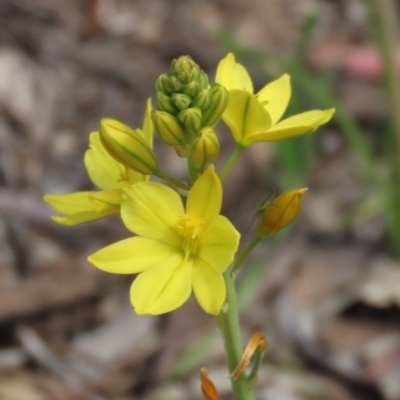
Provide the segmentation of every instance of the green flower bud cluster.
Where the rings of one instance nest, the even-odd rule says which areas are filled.
[[[221,84],[215,84],[210,87],[207,74],[188,56],[183,56],[172,61],[171,72],[160,75],[156,82],[156,103],[158,111],[152,111],[152,119],[155,128],[162,140],[169,145],[175,146],[178,154],[182,157],[189,157],[192,152],[192,146],[199,140],[203,128],[214,126],[219,120],[228,104],[229,96],[228,91]],[[215,154],[215,148],[211,151]]]

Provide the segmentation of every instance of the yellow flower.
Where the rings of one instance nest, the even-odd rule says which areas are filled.
[[[63,225],[71,226],[104,218],[119,213],[122,199],[122,188],[129,185],[149,179],[146,175],[128,169],[113,158],[106,150],[102,144],[100,139],[99,132],[92,132],[89,139],[90,143],[89,148],[85,153],[84,162],[89,175],[93,183],[103,191],[86,191],[57,195],[45,195],[44,200],[57,211],[64,215],[51,217],[53,221]],[[151,103],[148,99],[142,133],[145,140],[152,146],[152,133],[153,129],[150,116],[151,108]]]
[[[259,93],[253,95],[253,86],[250,76],[244,67],[235,61],[234,54],[230,53],[217,66],[216,81],[226,87],[229,91],[229,101],[228,106],[223,115],[224,120],[230,128],[237,143],[246,147],[258,142],[279,140],[312,132],[330,120],[335,110],[331,109],[325,110],[314,110],[295,115],[280,121],[287,107],[291,96],[290,77],[286,74],[265,86]]]
[[[180,307],[188,298],[193,291],[201,307],[208,313],[218,315],[226,294],[223,273],[229,266],[237,249],[240,236],[229,220],[219,214],[222,201],[222,184],[211,165],[198,179],[189,192],[186,204],[186,213],[178,193],[170,188],[156,182],[143,182],[125,188],[121,210],[121,215],[126,227],[138,236],[121,241],[107,247],[90,256],[88,260],[101,270],[112,273],[127,274],[139,274],[131,286],[130,296],[132,304],[138,314],[162,314]]]

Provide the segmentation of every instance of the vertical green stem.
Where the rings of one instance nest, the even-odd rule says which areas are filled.
[[[228,270],[224,274],[227,294],[226,295],[226,303],[224,309],[218,316],[219,325],[223,336],[228,362],[229,372],[232,373],[240,362],[243,354],[239,320],[239,314],[234,281]],[[254,390],[253,385],[245,374],[241,374],[236,380],[231,380],[231,383],[235,400],[255,400]]]
[[[190,179],[193,185],[197,179],[199,175],[199,170],[191,161],[189,156],[187,159],[188,172],[189,172]]]

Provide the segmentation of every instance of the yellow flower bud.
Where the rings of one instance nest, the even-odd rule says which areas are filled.
[[[211,96],[211,102],[210,106],[203,111],[202,120],[202,126],[212,126],[216,124],[221,117],[226,108],[228,104],[229,98],[229,94],[226,88],[219,84],[215,84],[210,88],[209,92]]]
[[[190,160],[194,163],[203,168],[208,164],[212,163],[218,158],[220,149],[218,139],[215,133],[212,128],[208,127],[202,129],[199,136],[195,141],[192,146],[190,157]]]
[[[193,107],[187,109],[180,112],[177,116],[177,118],[188,131],[191,131],[198,132],[200,128],[201,122],[201,118],[202,114],[200,109],[195,107],[194,109]]]
[[[186,143],[186,135],[184,129],[176,118],[170,114],[162,111],[152,111],[151,115],[154,126],[160,137],[164,142],[170,145],[182,145]]]
[[[259,237],[264,237],[272,235],[289,225],[296,217],[300,211],[301,201],[302,198],[307,189],[303,188],[301,189],[295,189],[286,191],[279,196],[266,207],[257,223],[256,232]]]
[[[116,120],[109,118],[103,118],[100,123],[100,138],[103,145],[111,156],[116,160],[127,167],[147,175],[155,174],[158,170],[157,160],[152,150],[144,138],[139,130],[135,130]]]

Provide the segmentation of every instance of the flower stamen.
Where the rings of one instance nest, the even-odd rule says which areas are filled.
[[[196,256],[198,249],[198,240],[199,236],[203,233],[204,229],[204,221],[200,220],[195,217],[187,215],[184,215],[179,218],[177,225],[177,230],[179,235],[183,238],[181,248],[184,254],[186,259],[190,256]]]

